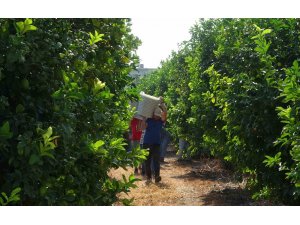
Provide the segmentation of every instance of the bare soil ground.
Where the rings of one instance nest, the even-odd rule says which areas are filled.
[[[222,206],[267,205],[271,205],[267,202],[254,202],[251,198],[249,193],[245,188],[245,182],[238,182],[235,180],[232,172],[224,168],[224,167],[220,160],[216,159],[204,158],[197,160],[178,162],[174,149],[173,151],[168,151],[165,159],[165,163],[161,163],[161,173],[162,181],[158,183],[153,182],[149,183],[140,175],[135,176],[142,180],[135,183],[139,187],[132,189],[128,196],[124,193],[120,197],[134,198],[133,205],[140,206]],[[122,174],[128,175],[134,172],[130,167],[127,171],[120,169],[112,171],[111,175],[117,178],[121,178]]]

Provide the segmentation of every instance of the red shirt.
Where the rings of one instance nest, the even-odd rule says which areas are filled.
[[[139,141],[141,137],[142,131],[137,129],[138,127],[139,119],[133,118],[131,121],[130,127],[131,125],[132,136],[131,140],[135,140]]]

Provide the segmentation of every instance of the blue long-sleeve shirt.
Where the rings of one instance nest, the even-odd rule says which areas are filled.
[[[161,142],[161,132],[163,124],[162,120],[155,120],[152,118],[150,118],[146,120],[147,126],[144,137],[144,144],[158,144],[158,146]]]

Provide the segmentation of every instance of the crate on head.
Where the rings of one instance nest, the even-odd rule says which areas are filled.
[[[139,102],[137,110],[137,114],[142,116],[146,118],[151,118],[156,107],[161,103],[161,99],[157,97],[145,94],[144,92],[140,92],[141,98],[142,100]]]

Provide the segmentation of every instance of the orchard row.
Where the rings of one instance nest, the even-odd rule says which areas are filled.
[[[248,185],[254,193],[253,198],[270,198],[289,204],[300,204],[300,198],[300,95],[300,73],[298,64],[300,57],[300,19],[209,19],[199,21],[190,29],[191,39],[180,44],[179,50],[171,54],[167,60],[163,61],[160,68],[155,72],[139,81],[139,89],[156,96],[164,96],[168,106],[168,115],[169,129],[176,139],[181,138],[187,140],[190,146],[186,153],[187,157],[191,155],[208,154],[223,158],[242,174],[248,176]]]

